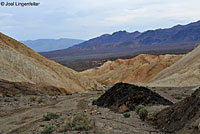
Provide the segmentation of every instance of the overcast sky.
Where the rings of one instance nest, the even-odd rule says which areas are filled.
[[[129,32],[150,30],[148,29],[167,28],[173,26],[177,24],[185,24],[199,20],[200,20],[200,0],[50,0],[34,0],[41,3],[38,7],[4,7],[0,6],[0,31],[18,40],[38,39],[43,38],[69,38],[82,39],[86,40],[106,33],[110,33],[121,30],[125,30]],[[16,2],[28,2],[32,0],[15,0]],[[6,2],[13,0],[0,0]]]

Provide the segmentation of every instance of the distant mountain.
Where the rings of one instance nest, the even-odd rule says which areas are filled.
[[[111,34],[105,34],[99,37],[92,39],[89,40],[74,46],[73,48],[78,48],[91,47],[95,45],[104,45],[113,44],[120,43],[124,42],[131,41],[141,34],[141,33],[137,31],[132,33],[129,33],[125,31],[120,31],[116,32],[110,35]]]
[[[132,33],[127,32],[123,31],[116,32],[112,34],[105,34],[101,36],[97,37],[71,47],[70,48],[57,51],[46,52],[41,54],[46,57],[52,59],[61,63],[66,63],[70,60],[75,60],[77,61],[89,59],[96,59],[112,57],[126,56],[137,55],[142,53],[153,54],[152,51],[164,51],[171,54],[180,54],[185,53],[192,50],[197,42],[200,41],[200,21],[196,21],[187,25],[177,25],[171,28],[164,29],[150,30],[141,33],[137,31]],[[165,54],[164,52],[160,54]]]
[[[164,29],[150,30],[143,33],[135,39],[139,44],[144,45],[148,45],[169,43],[173,43],[190,42],[196,42],[200,41],[200,21],[196,21],[198,22],[191,23],[187,25],[178,25],[168,29]]]
[[[191,42],[196,42],[200,41],[200,21],[196,21],[198,22],[191,23],[187,25],[178,25],[171,28],[165,29],[149,30],[145,32],[141,33],[137,31],[132,33],[129,33],[125,31],[121,31],[113,33],[112,35],[106,34],[96,38],[92,39],[89,40],[74,46],[71,48],[85,48],[97,46],[101,45],[102,46],[106,47],[107,45],[110,46],[110,45],[123,43],[122,46],[125,42],[130,44],[149,45],[169,43]],[[121,45],[116,45],[119,46]]]
[[[56,50],[69,48],[70,47],[76,44],[78,44],[84,42],[84,40],[72,39],[64,38],[60,38],[62,39],[42,39],[34,40],[20,41],[24,44],[29,47],[38,52],[43,52]]]

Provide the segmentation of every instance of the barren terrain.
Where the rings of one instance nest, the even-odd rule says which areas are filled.
[[[91,116],[95,123],[95,127],[89,131],[69,131],[65,133],[77,133],[106,134],[142,134],[162,134],[161,132],[150,125],[146,122],[141,121],[135,111],[130,111],[131,117],[126,119],[123,114],[114,112],[106,108],[103,108],[92,105],[92,101],[100,97],[104,92],[92,92],[82,93],[77,93],[70,95],[66,96],[62,96],[32,95],[20,95],[13,97],[1,97],[0,106],[0,133],[7,134],[33,134],[40,133],[44,128],[45,124],[50,122],[57,127],[54,133],[59,133],[59,128],[64,124],[65,120],[71,116],[75,113],[85,113]],[[54,112],[59,115],[59,119],[53,119],[49,121],[43,121],[43,115],[48,112]],[[156,105],[152,106],[148,106],[149,116],[154,113],[159,111],[168,106]],[[166,89],[162,89],[156,90],[161,94],[165,95],[166,91],[172,92],[171,91],[175,92],[180,90],[179,88],[175,88],[170,90]],[[190,95],[192,91],[191,88],[186,88],[180,91],[186,91]],[[179,99],[171,98],[172,102],[181,101]],[[40,103],[40,98],[43,98]],[[168,94],[165,96],[168,97]]]

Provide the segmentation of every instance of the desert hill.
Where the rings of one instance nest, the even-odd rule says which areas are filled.
[[[2,79],[14,82],[28,82],[34,84],[39,84],[45,86],[53,86],[66,89],[69,92],[73,92],[89,90],[97,90],[102,89],[102,86],[98,83],[83,76],[82,76],[76,72],[53,61],[47,59],[21,43],[1,33],[0,34],[0,79]]]
[[[193,86],[199,86],[200,84],[200,47],[198,44],[195,49],[191,52],[189,53],[181,59],[176,63],[175,64],[159,73],[152,81],[153,83],[149,85],[156,86],[172,86],[176,87]]]
[[[82,72],[80,73],[91,78],[95,79],[99,82],[105,84],[114,84],[119,82],[132,83],[145,83],[147,82],[156,76],[159,72],[177,62],[183,55],[162,55],[158,56],[154,55],[142,54],[138,56],[131,59],[123,60],[119,59],[114,61],[108,61],[101,66],[97,68],[90,69]]]

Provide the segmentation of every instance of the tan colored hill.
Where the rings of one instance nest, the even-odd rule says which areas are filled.
[[[131,59],[123,60],[119,59],[114,61],[109,61],[105,63],[100,67],[91,69],[82,72],[80,73],[84,75],[92,78],[97,80],[99,82],[105,84],[114,84],[119,82],[134,83],[145,83],[147,82],[156,76],[159,72],[173,64],[179,60],[183,55],[162,55],[158,56],[145,54],[143,54]]]
[[[101,85],[94,80],[92,80],[84,76],[82,76],[77,72],[76,72],[53,61],[49,60],[27,47],[21,43],[1,33],[0,34],[0,79],[2,79],[14,82],[28,82],[34,84],[39,84],[45,86],[53,86],[66,89],[69,92],[75,92],[89,90],[99,90],[103,89]]]
[[[159,73],[151,82],[153,82],[149,85],[154,86],[165,86],[163,87],[169,86],[174,87],[199,86],[200,84],[200,45],[197,45],[195,49],[182,58],[176,63],[175,64]]]

